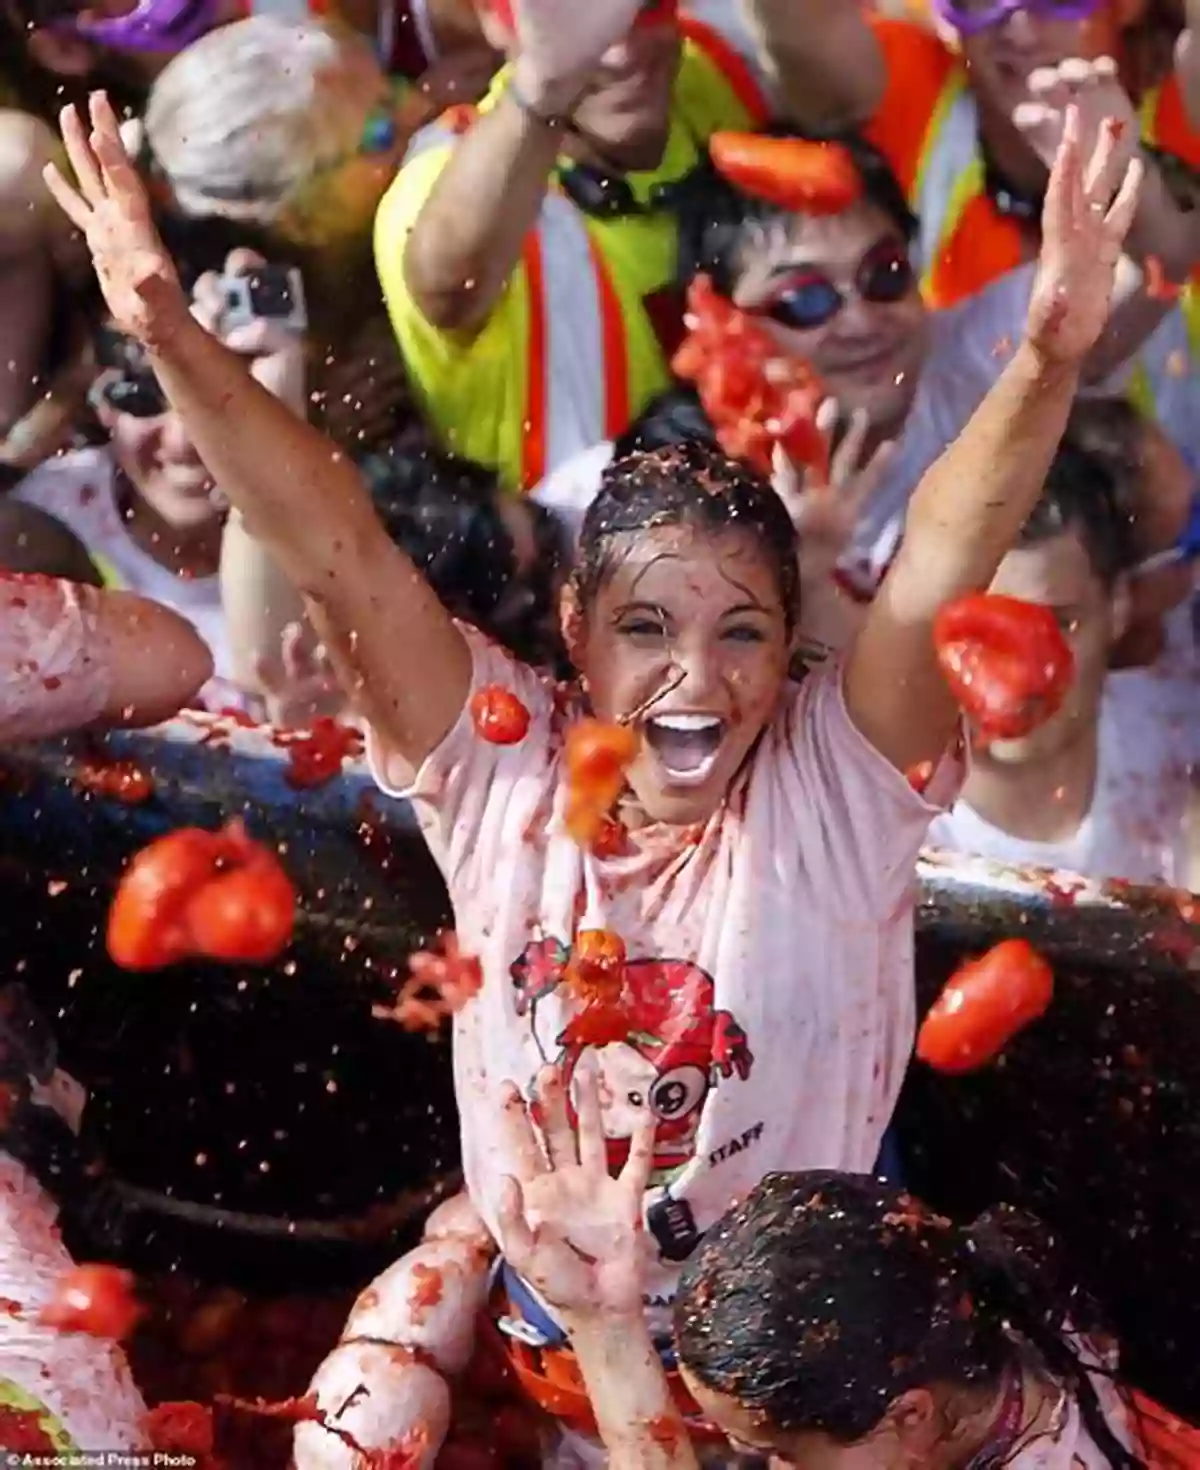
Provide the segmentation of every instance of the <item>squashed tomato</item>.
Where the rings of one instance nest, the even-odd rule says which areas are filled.
[[[862,191],[862,180],[847,150],[841,144],[734,132],[717,132],[709,140],[710,157],[716,170],[739,191],[789,211],[818,215],[840,214],[858,199]]]
[[[576,996],[583,1000],[613,1001],[619,998],[625,985],[627,954],[624,942],[619,935],[607,930],[581,930],[577,934],[566,969],[566,982]]]
[[[120,1340],[128,1336],[143,1312],[134,1294],[134,1279],[131,1273],[111,1265],[85,1264],[68,1271],[57,1283],[54,1296],[40,1314],[39,1321],[44,1325],[64,1331],[85,1333],[97,1337]]]
[[[518,697],[510,690],[500,685],[488,685],[478,690],[470,701],[470,711],[476,731],[482,739],[497,745],[516,745],[525,738],[530,726],[530,713]]]
[[[987,740],[1021,738],[1058,712],[1074,676],[1074,656],[1051,608],[1000,595],[983,593],[961,597],[943,607],[935,620],[934,638],[939,664],[957,702]]]
[[[640,738],[631,727],[586,719],[571,727],[566,736],[564,754],[567,788],[564,822],[573,840],[581,846],[596,851],[611,843],[613,822],[609,814],[623,787],[627,770],[636,757]]]
[[[249,837],[236,819],[216,833],[189,827],[166,835],[138,853],[122,878],[109,913],[107,940],[110,957],[124,968],[137,971],[154,970],[195,956],[230,962],[265,963],[275,958],[290,940],[295,920],[295,890],[274,853]]]
[[[816,413],[827,392],[809,364],[795,357],[785,357],[765,327],[717,294],[708,276],[697,275],[689,286],[686,322],[688,334],[672,360],[675,375],[694,384],[726,454],[746,462],[767,477],[772,473],[774,449],[778,444],[796,466],[810,466],[823,477],[828,475],[829,445],[816,425]]]
[[[1003,940],[983,956],[962,966],[950,979],[926,1017],[919,1033],[916,1050],[919,1058],[938,1071],[954,1074],[970,1072],[993,1059],[1018,1032],[1043,1015],[1053,999],[1053,972],[1044,958],[1024,939]]]

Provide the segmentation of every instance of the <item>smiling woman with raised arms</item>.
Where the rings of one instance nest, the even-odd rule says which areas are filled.
[[[646,1195],[646,1287],[653,1328],[664,1329],[680,1265],[730,1201],[772,1169],[872,1167],[899,1088],[914,1036],[911,891],[913,864],[933,812],[957,792],[956,709],[936,667],[931,623],[946,600],[987,587],[1036,500],[1065,424],[1083,359],[1107,320],[1115,267],[1137,197],[1141,165],[1119,166],[1111,128],[1086,141],[1072,112],[1047,199],[1041,267],[1022,344],[963,435],[931,470],[912,501],[904,544],[850,651],[797,684],[787,677],[796,609],[796,545],[790,521],[775,492],[747,471],[700,447],[636,456],[612,466],[584,525],[579,565],[564,605],[564,633],[580,682],[566,697],[453,620],[379,524],[353,465],[251,380],[242,363],[193,320],[103,97],[93,99],[91,136],[70,110],[62,123],[79,190],[50,174],[54,195],[86,236],[115,321],[146,344],[155,371],[204,460],[262,544],[297,585],[369,728],[371,760],[383,790],[410,798],[450,888],[462,947],[482,960],[483,990],[455,1019],[455,1066],[468,1190],[490,1227],[508,1161],[498,1102],[506,1078],[531,1083],[546,1058],[571,1069],[588,1052],[599,1066],[609,1164],[617,1168],[653,1119],[656,1133]],[[640,739],[603,853],[582,851],[565,830],[564,738],[573,714],[629,723]],[[546,1307],[511,1273],[501,1310],[535,1393],[546,1361],[564,1341]],[[531,718],[519,744],[493,745],[477,736],[469,712],[474,693],[496,684],[518,697]],[[628,959],[601,1007],[572,955],[584,929],[619,935]],[[588,1431],[586,1404],[559,1395],[556,1410]],[[924,795],[902,773],[925,760],[936,768]]]

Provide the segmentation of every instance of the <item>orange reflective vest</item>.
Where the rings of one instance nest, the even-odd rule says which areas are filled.
[[[932,306],[944,307],[962,300],[1029,259],[1028,240],[1019,221],[1001,213],[986,192],[984,164],[978,141],[978,112],[965,69],[956,56],[932,32],[909,22],[877,18],[872,22],[887,62],[889,81],[886,97],[866,133],[889,161],[920,224],[919,250],[924,294]],[[1190,126],[1178,86],[1173,78],[1144,95],[1140,107],[1142,138],[1200,167],[1200,136]]]

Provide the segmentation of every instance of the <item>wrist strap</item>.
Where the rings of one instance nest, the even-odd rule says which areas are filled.
[[[536,107],[523,93],[514,75],[509,78],[507,85],[507,91],[512,100],[522,113],[552,131],[568,131],[571,126],[570,118],[564,115],[548,114]]]

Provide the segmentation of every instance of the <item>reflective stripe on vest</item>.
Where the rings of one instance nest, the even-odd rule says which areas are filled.
[[[528,349],[519,459],[521,489],[533,489],[553,467],[596,443],[617,438],[629,425],[631,414],[630,336],[623,303],[607,264],[588,227],[586,215],[552,186],[544,200],[536,229],[527,236],[522,252],[528,308]],[[769,115],[766,98],[755,72],[729,40],[693,15],[681,19],[683,34],[707,55],[743,106],[760,123]],[[405,162],[434,148],[451,146],[473,117],[476,109],[461,107],[419,131],[409,144]]]
[[[526,491],[539,483],[550,469],[586,447],[620,436],[630,420],[628,340],[622,305],[602,255],[589,232],[583,212],[552,186],[544,199],[536,228],[528,233],[522,251],[528,306],[528,347],[520,448],[521,488]],[[431,150],[452,146],[476,111],[462,105],[420,131],[411,140],[404,162]]]
[[[583,215],[566,197],[552,191],[544,201],[537,229],[528,235],[523,252],[529,300],[529,344],[522,454],[522,489],[528,489],[540,482],[550,467],[560,464],[582,448],[618,436],[629,423],[628,336],[619,300],[606,265],[587,228]]]
[[[978,147],[978,113],[964,73],[956,72],[951,75],[932,114],[917,172],[910,204],[920,221],[919,250],[923,292],[928,294],[936,267],[957,227],[969,198],[983,187],[983,169]]]

